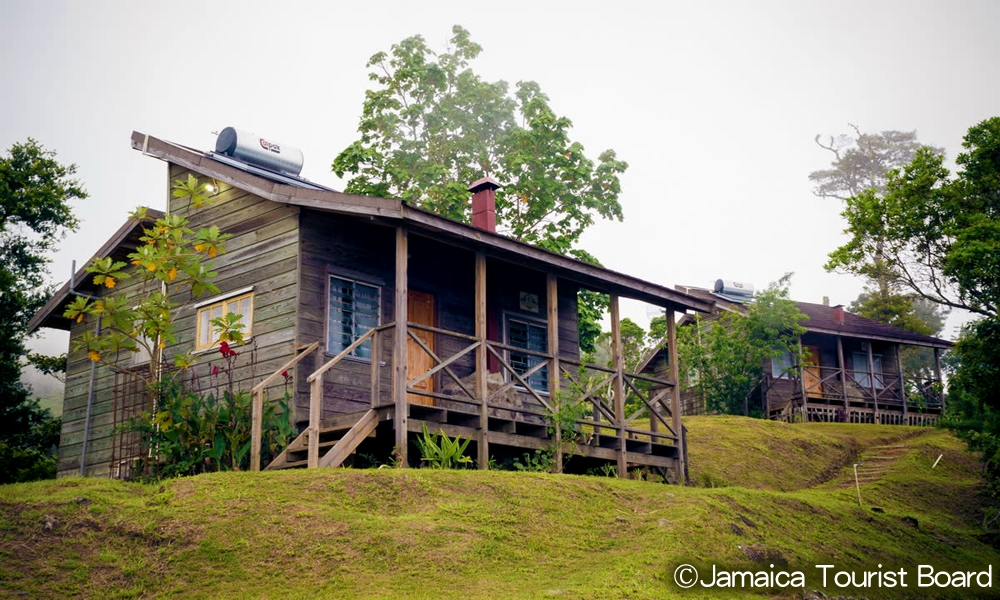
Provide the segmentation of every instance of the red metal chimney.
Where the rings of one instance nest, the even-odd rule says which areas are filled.
[[[471,185],[467,190],[472,193],[472,225],[477,228],[496,233],[496,221],[495,190],[501,186],[490,177],[484,177]]]
[[[834,321],[841,324],[845,323],[845,314],[843,305],[838,305],[833,307],[832,312]]]

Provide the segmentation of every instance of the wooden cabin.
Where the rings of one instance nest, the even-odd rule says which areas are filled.
[[[800,323],[807,331],[799,337],[799,344],[808,358],[805,362],[794,361],[791,355],[772,359],[764,365],[765,379],[759,396],[754,399],[754,405],[763,407],[767,418],[789,421],[872,423],[891,425],[931,425],[945,410],[940,360],[942,351],[952,347],[953,343],[934,337],[911,332],[849,313],[841,306],[796,302],[796,306],[805,317]],[[678,290],[714,303],[713,314],[741,310],[749,296],[734,295],[721,279],[713,290],[679,285]],[[927,348],[933,355],[932,372],[908,381],[903,373],[901,355],[904,348]],[[693,388],[681,392],[681,411],[683,415],[705,413],[705,405]]]
[[[237,385],[254,393],[254,468],[339,466],[354,452],[396,458],[402,466],[421,463],[413,440],[424,428],[472,439],[470,450],[478,468],[548,446],[572,455],[566,467],[581,473],[610,463],[622,477],[633,467],[646,467],[678,480],[685,457],[676,371],[656,376],[625,373],[619,342],[612,365],[580,365],[576,294],[583,288],[610,294],[613,337],[618,340],[618,298],[633,298],[665,308],[672,322],[674,312],[709,311],[710,303],[685,293],[540,249],[495,233],[493,197],[497,184],[487,178],[472,186],[474,227],[390,199],[344,194],[297,177],[247,165],[217,152],[202,152],[136,132],[132,136],[132,148],[168,164],[162,195],[171,213],[187,213],[194,228],[216,224],[231,235],[226,252],[213,261],[221,294],[187,301],[177,318],[178,344],[165,348],[166,357],[192,347],[200,356],[189,377],[208,385],[212,365],[221,362],[208,319],[230,311],[242,314],[248,338],[239,360],[254,356],[236,371]],[[58,474],[127,477],[142,449],[129,434],[116,433],[116,426],[142,411],[149,401],[130,371],[91,363],[83,351],[69,353]],[[301,433],[271,464],[260,465],[260,410],[291,387],[293,422]],[[35,316],[30,326],[69,329],[72,345],[92,323],[71,323],[62,316],[65,306],[77,293],[98,297],[105,293],[82,268]],[[191,209],[187,200],[170,197],[171,182],[190,175],[213,183],[217,191],[209,208]],[[129,220],[96,255],[122,257],[133,248],[144,224]],[[586,403],[587,409],[575,425],[573,440],[563,440],[551,419],[568,402]],[[638,392],[642,408],[625,415],[624,396]],[[140,369],[147,356],[124,357]]]

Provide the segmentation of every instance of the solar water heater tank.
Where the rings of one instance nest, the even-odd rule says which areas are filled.
[[[248,131],[236,129],[232,127],[227,127],[219,133],[216,144],[215,152],[245,163],[275,172],[298,176],[304,163],[303,154],[299,149],[279,143],[269,138],[265,138]]]

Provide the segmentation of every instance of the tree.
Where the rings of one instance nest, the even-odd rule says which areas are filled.
[[[637,366],[642,360],[649,349],[646,345],[647,335],[644,329],[629,318],[623,318],[620,322],[620,333],[625,370],[627,372],[634,372]],[[597,343],[600,348],[601,358],[607,357],[606,362],[608,366],[613,366],[613,359],[612,338],[610,332],[603,332],[598,337]]]
[[[848,199],[843,214],[848,222],[851,239],[831,254],[827,269],[839,269],[865,276],[884,274],[908,291],[941,305],[965,309],[980,315],[995,318],[1000,301],[1000,139],[1000,116],[971,127],[962,145],[967,150],[956,159],[961,169],[954,178],[943,165],[944,156],[930,147],[919,150],[910,165],[889,172],[885,194],[868,189]]]
[[[815,171],[808,176],[815,185],[814,192],[817,196],[848,201],[865,193],[881,198],[886,192],[889,172],[908,164],[916,155],[922,146],[917,140],[915,131],[905,132],[890,130],[875,134],[862,133],[858,126],[851,124],[855,137],[842,135],[835,139],[830,135],[824,142],[818,134],[814,140],[822,148],[832,153],[835,157],[830,169]],[[919,333],[928,333],[927,323],[921,323],[913,312],[912,297],[901,291],[894,275],[884,266],[883,245],[876,243],[869,248],[871,267],[866,274],[868,281],[863,301],[856,302],[851,308],[857,314]]]
[[[220,290],[212,281],[217,275],[212,269],[211,259],[225,252],[224,242],[232,235],[221,233],[218,226],[204,227],[195,232],[188,227],[189,219],[181,213],[172,213],[156,219],[143,229],[142,244],[127,256],[129,263],[108,257],[96,257],[86,270],[93,274],[93,284],[112,290],[123,280],[137,277],[141,281],[137,295],[131,292],[119,292],[96,298],[78,296],[65,308],[64,317],[79,322],[101,319],[101,331],[84,331],[76,341],[74,349],[86,348],[90,360],[118,369],[120,360],[142,350],[151,358],[145,378],[150,388],[159,383],[163,349],[169,344],[176,344],[174,319],[182,305],[174,300],[183,294],[197,298],[207,293],[216,295]],[[190,198],[190,205],[197,208],[210,203],[208,185],[189,175],[187,180],[176,180],[173,185],[173,197]],[[229,313],[211,321],[224,342],[243,342],[238,314]],[[177,366],[185,368],[195,362],[189,351],[173,357]],[[140,221],[148,221],[146,208],[139,208],[130,216]]]
[[[0,465],[0,483],[55,476],[55,464],[52,451],[59,438],[59,422],[30,398],[30,392],[19,382],[23,361],[26,355],[25,343],[28,321],[50,295],[44,284],[48,253],[66,232],[78,227],[69,203],[87,197],[78,181],[70,179],[75,172],[75,165],[65,166],[56,161],[55,153],[45,149],[30,137],[25,143],[15,143],[0,161]]]
[[[873,272],[887,272],[901,287],[937,305],[968,310],[979,316],[979,320],[966,327],[952,352],[955,369],[949,380],[947,424],[967,441],[971,449],[981,452],[990,481],[989,491],[995,503],[1000,501],[1000,395],[995,384],[1000,373],[1000,160],[1000,117],[993,117],[970,128],[963,142],[964,152],[955,159],[960,168],[954,176],[943,166],[944,156],[930,148],[921,148],[909,164],[888,174],[884,195],[869,189],[847,200],[844,214],[849,224],[850,241],[831,254],[827,269],[839,268],[866,276]],[[873,265],[873,251],[881,248],[883,264]],[[994,510],[983,525],[995,524],[1000,511]]]
[[[792,301],[788,299],[788,276],[770,286],[760,294],[741,312],[728,312],[709,320],[696,319],[692,325],[678,328],[678,361],[681,372],[681,380],[687,382],[695,393],[704,398],[708,411],[749,416],[760,413],[750,405],[750,398],[761,390],[766,378],[765,365],[770,364],[770,360],[787,354],[793,357],[793,363],[806,360],[806,356],[800,353],[797,337],[806,331],[799,323],[804,317]]]
[[[848,310],[852,313],[908,331],[925,335],[939,336],[942,332],[949,309],[914,294],[894,294],[888,297],[882,297],[869,291],[860,294],[856,300],[849,305]],[[932,379],[934,375],[935,362],[933,349],[925,347],[906,345],[899,348],[899,358],[905,381],[911,395],[919,397],[921,393],[918,387],[918,382]]]
[[[496,194],[498,230],[516,239],[599,265],[595,258],[576,246],[581,235],[597,218],[622,220],[619,176],[628,167],[611,149],[601,153],[596,163],[585,155],[583,146],[569,137],[572,121],[554,113],[537,82],[518,82],[513,93],[506,81],[486,82],[468,66],[483,50],[463,27],[455,26],[448,50],[435,54],[420,35],[405,39],[386,52],[375,53],[367,64],[377,88],[366,92],[359,129],[361,136],[336,157],[331,168],[340,177],[350,174],[347,192],[405,199],[408,203],[466,223],[471,219],[468,185],[486,175],[503,184]],[[601,295],[583,294],[580,300],[581,347],[590,352],[599,329],[596,324],[607,303]]]

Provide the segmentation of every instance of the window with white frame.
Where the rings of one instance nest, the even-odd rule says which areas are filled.
[[[380,324],[380,287],[330,275],[327,312],[327,353],[336,355],[347,348],[363,335]],[[352,351],[351,356],[368,360],[371,358],[371,340],[367,340]]]
[[[868,356],[866,352],[852,352],[853,371],[852,376],[855,383],[864,388],[870,388]],[[874,383],[876,388],[881,389],[885,387],[883,375],[882,355],[878,354],[872,354],[872,360],[874,371]]]
[[[195,350],[202,350],[210,348],[218,341],[211,321],[232,312],[240,316],[239,322],[243,324],[241,332],[246,340],[252,336],[253,291],[249,291],[217,300],[199,304],[197,308],[196,329],[196,341]]]
[[[790,352],[786,352],[778,356],[771,358],[772,377],[778,379],[788,379],[793,365],[792,355]]]
[[[543,353],[547,352],[547,327],[544,322],[507,315],[506,320],[506,339],[508,345],[527,350]],[[509,360],[511,367],[521,376],[536,365],[544,361],[544,358],[511,350],[509,354]],[[548,365],[538,370],[526,380],[532,389],[542,392],[548,392]]]

